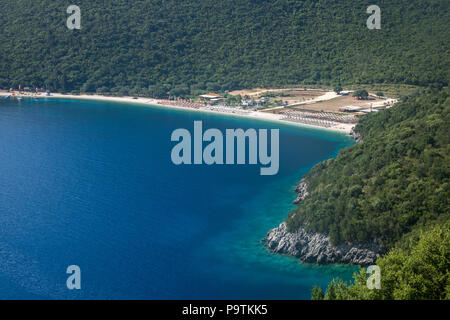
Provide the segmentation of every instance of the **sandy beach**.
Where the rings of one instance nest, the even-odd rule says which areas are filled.
[[[156,106],[196,112],[207,112],[231,116],[252,118],[280,123],[325,130],[329,130],[346,134],[350,134],[355,125],[354,124],[338,123],[335,125],[329,127],[325,127],[307,124],[284,120],[284,116],[279,114],[275,114],[267,112],[255,111],[247,111],[237,110],[233,108],[210,108],[206,107],[196,108],[190,108],[172,103],[169,104],[167,100],[162,100],[150,98],[116,97],[97,95],[72,95],[68,94],[52,93],[51,96],[40,95],[36,96],[31,94],[22,96],[32,98],[61,99],[63,98],[68,99],[91,100],[128,103],[150,106]],[[335,97],[331,93],[321,98],[326,100]],[[11,94],[8,92],[0,92],[0,96],[4,97]],[[16,92],[14,96],[21,96]]]

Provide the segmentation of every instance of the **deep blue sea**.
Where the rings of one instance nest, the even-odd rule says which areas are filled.
[[[340,134],[265,121],[139,105],[107,102],[50,99],[46,100],[0,101],[0,299],[309,299],[313,284],[325,286],[335,276],[348,281],[356,268],[345,266],[319,266],[302,264],[296,259],[267,252],[261,243],[268,230],[279,225],[293,208],[294,188],[301,178],[314,164],[337,155],[339,150],[352,144],[350,137]],[[194,120],[202,120],[204,129],[280,128],[280,170],[277,176],[260,176],[258,166],[175,166],[171,161],[171,150],[175,143],[170,141],[172,131],[178,128],[192,129]],[[81,269],[81,290],[68,290],[66,285],[68,265],[78,265]]]

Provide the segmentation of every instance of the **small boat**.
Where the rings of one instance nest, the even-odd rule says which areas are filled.
[[[11,97],[11,95],[8,95],[3,98],[7,99],[10,99]]]

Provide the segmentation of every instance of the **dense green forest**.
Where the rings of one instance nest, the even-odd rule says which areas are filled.
[[[417,240],[410,241],[407,248],[397,248],[391,251],[385,257],[378,259],[377,264],[380,268],[380,284],[379,289],[369,289],[367,285],[368,275],[365,269],[361,269],[361,272],[354,275],[354,281],[348,284],[339,279],[334,279],[329,285],[325,292],[319,287],[314,287],[312,291],[312,299],[317,300],[396,300],[444,299],[450,300],[450,223],[439,226],[435,226],[421,233]]]
[[[27,86],[67,92],[94,92],[114,94],[138,94],[154,96],[194,94],[203,90],[222,91],[240,88],[280,86],[296,84],[322,84],[393,83],[446,86],[449,81],[450,47],[449,8],[447,0],[378,0],[377,5],[381,7],[382,30],[370,30],[366,27],[368,1],[343,0],[339,1],[323,0],[229,0],[225,1],[207,0],[123,0],[107,1],[95,0],[83,1],[43,0],[39,1],[19,0],[1,0],[0,8],[0,88]],[[81,7],[81,30],[69,30],[66,26],[67,8],[71,3]]]
[[[332,243],[364,243],[375,240],[386,249],[390,249],[405,235],[416,229],[450,220],[450,89],[441,89],[429,89],[411,96],[393,108],[363,117],[355,129],[362,137],[363,143],[342,150],[336,159],[331,159],[315,166],[305,177],[309,184],[308,189],[309,195],[288,217],[288,229],[293,230],[304,224],[309,230],[328,233]]]
[[[312,299],[320,300],[385,299],[450,299],[450,123],[450,89],[429,88],[407,97],[403,102],[390,109],[365,116],[354,130],[361,135],[363,143],[342,150],[336,159],[331,159],[316,166],[307,174],[309,196],[289,215],[288,226],[292,231],[301,225],[311,230],[328,233],[333,243],[364,243],[376,241],[388,252],[376,262],[381,271],[381,290],[372,290],[367,287],[368,275],[364,269],[354,276],[354,281],[348,284],[339,279],[334,279],[325,291],[318,287],[313,288]]]

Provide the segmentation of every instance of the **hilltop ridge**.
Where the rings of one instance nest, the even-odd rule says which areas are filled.
[[[205,90],[215,91],[257,87],[275,87],[296,84],[315,85],[319,84],[396,83],[445,86],[449,83],[450,56],[448,19],[449,7],[445,0],[380,1],[382,24],[380,30],[369,30],[366,26],[368,2],[296,0],[264,1],[242,0],[223,1],[203,0],[128,1],[120,0],[112,2],[96,0],[81,3],[81,30],[69,30],[66,25],[68,3],[61,0],[45,0],[37,2],[22,0],[4,0],[0,6],[0,88],[24,86],[42,87],[59,92],[93,92],[118,95],[143,95],[161,97],[170,94],[178,96],[194,95]]]

